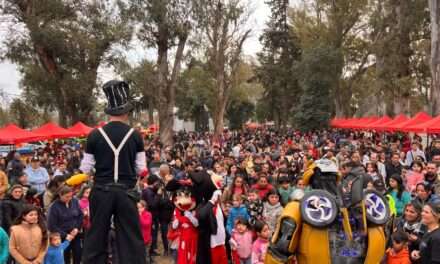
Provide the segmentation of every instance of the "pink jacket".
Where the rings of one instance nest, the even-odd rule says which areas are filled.
[[[233,228],[231,239],[237,244],[236,249],[238,256],[242,259],[246,259],[250,257],[252,253],[252,244],[253,240],[251,231],[246,231],[245,233],[241,234]]]
[[[152,232],[152,216],[150,212],[145,210],[139,215],[140,219],[141,230],[145,245],[150,244],[152,239],[151,230]]]
[[[260,238],[257,238],[252,247],[252,264],[264,264],[264,261],[267,250],[269,243],[269,241],[268,240],[264,240]]]
[[[419,183],[424,181],[424,176],[422,173],[418,173],[413,171],[409,171],[406,176],[406,181],[408,192],[413,193],[411,192],[415,192],[416,186]]]

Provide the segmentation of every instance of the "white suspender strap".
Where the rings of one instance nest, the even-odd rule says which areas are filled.
[[[127,141],[131,135],[134,131],[132,127],[129,131],[125,136],[119,145],[117,149],[115,147],[108,136],[102,128],[103,127],[98,128],[98,129],[101,134],[104,138],[109,146],[112,150],[114,154],[115,158],[114,159],[114,182],[116,183],[118,182],[119,164],[119,156],[120,152]]]

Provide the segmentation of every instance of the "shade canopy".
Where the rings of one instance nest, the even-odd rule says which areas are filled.
[[[386,116],[383,116],[374,122],[368,124],[362,127],[364,129],[375,129],[381,125],[392,120],[389,116],[385,115]]]
[[[51,122],[50,122],[32,131],[34,132],[41,135],[45,137],[45,139],[51,139],[64,138],[75,137],[75,133],[74,133],[55,124]]]
[[[440,122],[440,115],[435,118],[432,119],[425,122],[406,127],[403,128],[404,131],[411,132],[417,132],[421,133],[424,132],[428,132],[428,128],[429,129],[433,127]]]
[[[3,145],[13,145],[17,144],[41,140],[45,139],[43,138],[45,137],[36,133],[25,130],[20,128],[13,124],[10,124],[0,129],[0,144]]]
[[[88,126],[81,122],[77,122],[76,124],[68,129],[71,132],[75,134],[75,137],[86,137],[93,129],[93,128]]]
[[[386,122],[381,125],[378,125],[375,129],[377,130],[388,131],[392,130],[390,128],[395,124],[399,124],[404,122],[408,120],[409,119],[406,115],[402,114],[399,114],[392,120],[388,122]]]
[[[377,121],[379,118],[375,116],[371,117],[367,117],[360,120],[355,124],[352,125],[352,128],[355,129],[360,129],[364,128],[368,125]]]
[[[425,112],[418,112],[414,117],[410,119],[405,122],[392,126],[391,127],[392,131],[410,131],[412,130],[407,130],[413,126],[415,126],[428,121],[432,119],[432,117]]]
[[[427,132],[430,133],[440,133],[440,120],[436,120],[429,128],[428,126]]]

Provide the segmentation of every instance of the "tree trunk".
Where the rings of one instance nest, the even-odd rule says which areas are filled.
[[[150,125],[153,124],[154,124],[154,112],[153,101],[151,96],[149,96],[147,100],[148,100],[148,121]]]
[[[435,115],[440,114],[440,45],[439,41],[440,27],[440,3],[436,0],[429,0],[429,4],[431,23],[431,62],[430,60],[432,82],[431,85],[431,114]]]

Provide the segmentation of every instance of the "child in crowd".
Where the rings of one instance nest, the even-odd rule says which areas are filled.
[[[269,244],[269,240],[270,232],[269,227],[266,223],[259,221],[256,223],[254,228],[258,236],[258,237],[254,242],[252,248],[252,264],[263,264],[265,259],[265,257]]]
[[[151,256],[149,256],[150,247],[152,239],[151,233],[152,229],[152,222],[153,222],[151,213],[147,210],[147,203],[143,200],[137,203],[137,205],[139,214],[141,230],[144,241],[146,252],[147,264],[152,262],[151,260]]]
[[[75,228],[71,233],[66,236],[66,240],[65,241],[61,243],[61,237],[60,233],[55,232],[50,234],[49,237],[49,241],[50,245],[44,260],[44,264],[63,264],[65,263],[64,258],[64,252],[66,248],[70,245],[70,241],[72,241],[78,233],[78,232]]]
[[[235,222],[239,217],[243,217],[247,220],[249,219],[249,215],[245,205],[242,204],[242,199],[241,195],[237,194],[234,194],[233,197],[232,204],[232,208],[230,208],[227,220],[226,229],[229,234],[232,234],[232,230],[234,226]]]
[[[424,181],[424,176],[422,172],[423,170],[423,163],[415,160],[411,166],[411,170],[407,172],[406,179],[407,179],[406,183],[407,191],[411,193],[415,193],[417,184]]]
[[[79,204],[81,209],[83,213],[83,226],[84,231],[87,231],[90,227],[90,216],[89,201],[89,197],[91,190],[91,186],[87,185],[84,185],[78,194]]]
[[[244,217],[239,217],[235,222],[235,227],[232,231],[230,242],[232,253],[233,264],[251,264],[252,242],[253,242],[252,233],[248,228],[248,222]]]
[[[280,195],[281,199],[281,204],[285,206],[289,201],[289,198],[294,189],[290,184],[288,177],[284,176],[283,176],[279,178],[279,184],[278,191]]]
[[[262,220],[262,216],[264,208],[263,202],[260,199],[258,195],[258,191],[255,189],[251,189],[248,193],[246,206],[249,216],[250,216],[249,221],[250,226],[253,226],[258,220]]]
[[[270,235],[274,232],[278,219],[281,216],[283,209],[279,201],[279,195],[277,191],[276,190],[272,190],[267,193],[266,200],[264,203],[263,217],[264,221],[268,224],[270,231]]]
[[[48,247],[48,239],[47,230],[44,224],[42,217],[39,213],[39,209],[37,207],[30,205],[25,205],[20,215],[16,220],[11,228],[11,232],[9,246],[11,256],[19,263],[43,263],[44,258]]]
[[[386,264],[411,264],[410,257],[407,245],[408,241],[408,237],[406,233],[401,231],[396,231],[398,232],[393,233],[391,237],[392,237],[392,247],[387,250],[386,253]]]
[[[304,191],[305,192],[306,192],[310,191],[310,187],[306,185],[303,178],[302,177],[298,177],[295,182],[295,186],[294,190],[300,189]]]

